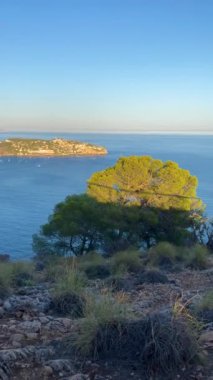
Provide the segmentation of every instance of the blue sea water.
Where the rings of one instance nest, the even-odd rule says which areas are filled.
[[[38,232],[39,226],[47,221],[48,216],[52,211],[55,204],[61,201],[69,194],[85,192],[86,186],[86,181],[93,172],[103,169],[114,164],[120,156],[137,155],[148,155],[165,160],[174,160],[182,167],[190,170],[192,174],[198,176],[199,182],[198,195],[203,199],[207,206],[207,213],[209,217],[213,216],[213,136],[196,135],[118,134],[31,134],[22,134],[17,136],[25,137],[46,138],[61,137],[80,140],[103,145],[109,150],[108,156],[98,157],[51,158],[15,158],[1,157],[0,162],[0,203],[1,207],[0,218],[0,253],[8,253],[14,258],[28,258],[33,255],[31,246],[32,234]],[[16,135],[1,133],[0,139],[8,138]]]

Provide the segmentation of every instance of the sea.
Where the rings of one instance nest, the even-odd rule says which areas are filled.
[[[206,205],[206,214],[210,219],[213,215],[213,135],[149,134],[98,134],[38,133],[0,133],[0,139],[15,137],[44,138],[48,139],[57,137],[68,139],[73,139],[105,146],[108,150],[108,155],[99,157],[37,158],[0,157],[0,253],[8,253],[12,259],[29,259],[33,256],[32,247],[32,235],[38,232],[41,225],[45,223],[57,203],[63,201],[67,195],[83,193],[86,189],[87,181],[92,173],[114,165],[117,159],[122,156],[139,155],[150,155],[161,160],[174,160],[183,168],[190,170],[191,174],[195,175],[199,178],[198,194]]]

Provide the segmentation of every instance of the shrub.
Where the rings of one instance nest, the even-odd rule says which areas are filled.
[[[60,276],[56,281],[55,288],[55,292],[59,294],[63,294],[63,293],[71,291],[77,293],[81,293],[87,283],[84,275],[76,269],[67,267],[68,268],[64,268],[64,272],[63,276]]]
[[[209,291],[205,294],[203,298],[199,304],[199,310],[213,310],[213,290],[211,290]]]
[[[206,247],[198,244],[195,246],[185,250],[182,251],[186,253],[184,254],[186,255],[182,256],[184,260],[186,265],[194,269],[204,269],[207,267],[208,259],[208,251]]]
[[[111,264],[113,273],[117,273],[117,274],[121,273],[130,272],[136,272],[140,270],[142,265],[141,262],[140,257],[140,253],[137,251],[127,250],[125,251],[119,252],[114,255],[111,260]]]
[[[110,276],[111,273],[108,265],[104,264],[106,265],[101,264],[97,264],[95,265],[89,265],[85,270],[85,272],[88,278],[90,279],[94,279],[98,278],[103,279]]]
[[[211,323],[213,319],[213,290],[211,290],[207,292],[199,303],[196,308],[196,312],[197,316],[207,323]]]
[[[72,291],[69,292],[61,294],[57,293],[53,295],[52,300],[50,305],[50,309],[54,311],[56,314],[65,316],[69,316],[73,318],[78,318],[83,317],[84,313],[85,303],[85,298],[76,293]]]
[[[163,266],[170,266],[174,264],[176,259],[177,252],[177,248],[173,245],[167,242],[160,242],[160,243],[153,247],[149,250],[149,259],[152,265]]]
[[[96,252],[91,252],[78,260],[78,265],[79,269],[84,271],[89,279],[101,278],[102,279],[108,277],[110,274],[110,269],[108,264],[106,260],[101,254],[97,254]]]
[[[119,359],[132,362],[139,366],[149,376],[157,375],[158,377],[162,375],[166,378],[173,376],[177,370],[188,363],[196,360],[198,356],[199,350],[197,339],[184,319],[176,319],[159,313],[140,320],[125,320],[119,316],[117,319],[112,316],[108,318],[103,317],[99,323],[94,319],[86,320],[86,324],[81,325],[80,333],[78,343],[82,349],[87,348],[87,352],[94,358],[107,359]]]
[[[51,309],[57,313],[63,315],[69,315],[72,317],[79,317],[83,316],[85,303],[85,298],[83,295],[83,290],[86,283],[85,277],[79,272],[75,269],[66,268],[64,275],[59,278],[56,283],[52,296]]]
[[[1,263],[0,266],[0,296],[1,298],[5,298],[10,292],[10,291],[12,284],[12,266],[8,263]]]
[[[141,273],[140,274],[137,279],[136,282],[137,285],[145,283],[151,283],[153,284],[158,283],[162,283],[164,284],[169,282],[168,278],[165,274],[158,270],[152,269],[154,270],[148,270]]]
[[[34,281],[33,270],[34,272],[34,265],[30,262],[18,261],[20,262],[17,262],[11,263],[12,271],[12,282],[14,286],[25,286],[32,285]]]
[[[96,301],[92,296],[88,301],[86,305],[85,314],[85,318],[82,322],[80,326],[80,331],[76,337],[75,346],[78,352],[84,355],[89,355],[92,351],[94,354],[96,356],[94,344],[94,339],[95,341],[99,330],[106,328],[106,331],[112,325],[118,325],[126,318],[127,314],[127,310],[124,304],[120,304],[115,302],[109,295],[107,295]]]
[[[128,292],[134,289],[134,279],[130,277],[128,278],[121,277],[120,275],[115,275],[111,276],[105,280],[105,286],[107,287],[113,292],[121,291]]]

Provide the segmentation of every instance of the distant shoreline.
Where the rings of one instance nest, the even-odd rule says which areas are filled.
[[[57,135],[67,134],[74,135],[76,134],[81,135],[86,135],[84,134],[91,135],[89,134],[94,135],[94,134],[101,135],[119,135],[126,134],[133,135],[131,134],[148,135],[198,135],[213,136],[213,131],[181,131],[88,131],[55,131],[50,131],[46,130],[42,131],[34,130],[30,131],[19,130],[21,131],[10,130],[12,131],[0,131],[0,135],[3,134],[7,135],[12,134],[25,134],[29,135],[34,134],[40,135],[44,134]]]
[[[0,141],[0,157],[61,157],[92,156],[101,156],[107,154],[107,149],[101,146],[96,145],[73,140],[67,140],[59,138],[53,139],[46,139],[24,138],[17,137],[15,138],[7,138]]]

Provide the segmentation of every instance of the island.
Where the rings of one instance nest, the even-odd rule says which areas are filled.
[[[15,138],[11,138],[0,141],[0,156],[19,156],[38,157],[47,156],[45,157],[66,156],[90,156],[103,155],[107,154],[107,149],[101,146],[96,145],[79,141],[62,139],[63,138],[57,138],[49,140],[47,139],[16,138]]]

